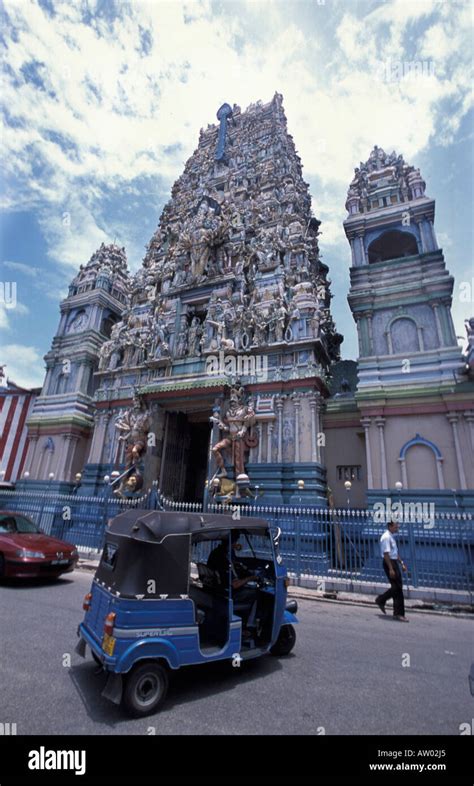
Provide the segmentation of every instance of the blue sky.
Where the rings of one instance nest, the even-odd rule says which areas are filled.
[[[2,139],[0,282],[16,282],[16,308],[0,306],[0,363],[7,363],[7,374],[20,385],[42,384],[43,356],[49,347],[59,320],[59,302],[79,265],[86,262],[102,241],[125,244],[131,269],[137,269],[174,181],[196,147],[200,128],[216,121],[216,109],[225,101],[246,107],[251,101],[269,101],[276,90],[283,94],[286,114],[312,195],[313,210],[322,223],[321,250],[332,280],[333,314],[339,331],[344,334],[343,358],[357,357],[356,329],[347,305],[350,253],[343,229],[345,195],[355,166],[367,158],[374,144],[402,153],[407,161],[421,168],[428,196],[436,198],[436,232],[455,282],[453,313],[458,336],[465,336],[463,320],[474,313],[472,245],[472,4],[463,0],[322,0],[163,2],[21,2],[1,3]],[[467,283],[472,288],[470,301],[465,297]]]

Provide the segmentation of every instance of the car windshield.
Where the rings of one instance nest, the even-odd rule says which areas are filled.
[[[38,533],[38,528],[34,522],[24,516],[8,514],[0,516],[0,533]]]

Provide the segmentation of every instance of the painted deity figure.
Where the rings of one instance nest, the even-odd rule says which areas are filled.
[[[126,467],[128,468],[136,464],[146,451],[147,441],[147,436],[151,423],[150,411],[146,409],[140,396],[134,393],[132,406],[121,416],[117,418],[115,426],[121,434],[118,438],[119,442],[125,442],[125,451]]]
[[[243,388],[231,388],[229,406],[223,418],[213,415],[210,420],[217,424],[220,429],[227,435],[211,448],[218,468],[217,477],[223,477],[227,476],[222,450],[231,449],[231,461],[236,479],[240,475],[245,473],[244,458],[248,430],[255,423],[255,413],[252,405],[244,403],[244,393]]]

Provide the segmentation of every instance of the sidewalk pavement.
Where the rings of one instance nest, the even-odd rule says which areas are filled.
[[[361,592],[359,588],[349,591],[331,588],[330,584],[336,583],[321,579],[303,580],[311,586],[303,586],[295,583],[297,579],[290,579],[291,583],[288,592],[289,596],[296,599],[361,606],[369,606],[373,609],[377,610],[374,603],[375,596],[387,589],[386,585],[368,584],[365,592]],[[410,612],[418,612],[427,614],[441,614],[474,619],[474,604],[470,602],[467,593],[464,601],[463,593],[453,593],[436,590],[430,591],[429,589],[417,590],[409,589],[405,594],[405,607]],[[80,552],[77,569],[94,573],[99,564],[100,552]]]

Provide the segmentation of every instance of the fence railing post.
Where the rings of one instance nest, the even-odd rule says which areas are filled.
[[[408,521],[408,535],[410,555],[410,571],[412,582],[413,587],[418,587],[418,572],[416,558],[416,549],[414,533],[413,528],[410,521]]]
[[[300,512],[298,508],[296,508],[295,524],[296,552],[296,562],[297,584],[300,585],[301,581],[301,525]]]

